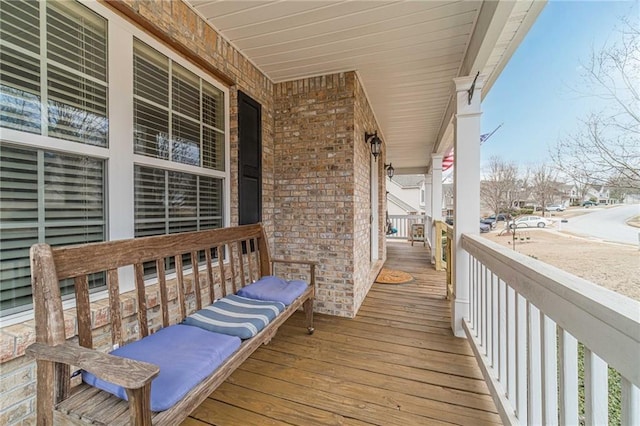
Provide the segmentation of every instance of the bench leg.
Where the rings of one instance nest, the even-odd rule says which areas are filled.
[[[303,307],[306,317],[308,334],[311,335],[314,333],[315,329],[313,326],[313,298],[308,298],[304,303]]]
[[[147,426],[152,426],[150,407],[150,398],[151,384],[149,383],[141,388],[135,389],[126,389],[129,402],[131,425]]]

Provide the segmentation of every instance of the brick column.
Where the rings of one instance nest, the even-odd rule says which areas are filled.
[[[456,114],[454,120],[454,227],[453,250],[453,278],[454,294],[452,314],[452,329],[457,337],[465,337],[462,327],[462,320],[469,317],[469,254],[461,248],[461,237],[462,233],[479,234],[480,178],[480,145],[481,91],[485,77],[480,75],[475,83],[473,95],[470,102],[468,92],[474,82],[474,77],[463,77],[454,79],[456,94]]]

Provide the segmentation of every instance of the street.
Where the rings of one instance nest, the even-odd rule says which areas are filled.
[[[626,222],[629,218],[640,215],[640,204],[634,204],[632,205],[622,205],[611,208],[601,208],[594,207],[592,211],[587,214],[570,218],[567,223],[562,223],[562,229],[576,234],[598,238],[606,241],[637,245],[639,242],[639,237],[640,229],[627,225]]]

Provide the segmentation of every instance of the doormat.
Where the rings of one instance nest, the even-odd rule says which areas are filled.
[[[375,281],[381,284],[402,284],[407,283],[413,281],[414,278],[408,273],[401,271],[383,268],[382,269]]]

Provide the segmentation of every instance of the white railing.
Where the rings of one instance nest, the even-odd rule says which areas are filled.
[[[393,228],[397,230],[397,232],[393,234],[387,234],[387,238],[392,239],[408,239],[410,234],[411,224],[418,223],[430,223],[430,217],[423,215],[388,215],[389,219],[391,222]],[[430,226],[426,226],[425,228],[430,228]],[[429,234],[427,237],[430,238]]]
[[[609,395],[608,377],[610,368],[619,373],[621,392],[619,405],[622,425],[640,425],[640,303],[529,257],[520,254],[478,236],[462,235],[462,246],[470,255],[470,314],[463,326],[505,424],[559,425],[608,425],[609,399],[617,399],[617,395]],[[579,378],[584,384],[584,412],[579,413]]]

